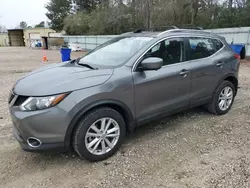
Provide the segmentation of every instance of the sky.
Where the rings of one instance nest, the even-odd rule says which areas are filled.
[[[0,25],[4,25],[8,29],[14,28],[19,25],[20,21],[25,21],[28,25],[33,26],[40,23],[42,21],[48,21],[48,20],[45,14],[46,13],[46,9],[44,8],[45,4],[50,0],[0,0]]]

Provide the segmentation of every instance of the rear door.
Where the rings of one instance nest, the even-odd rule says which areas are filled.
[[[217,85],[219,81],[222,77],[225,64],[226,60],[228,57],[228,53],[223,44],[220,40],[211,38],[201,37],[188,37],[189,47],[189,51],[188,55],[192,74],[191,99],[191,105],[194,106],[205,103],[210,100]]]

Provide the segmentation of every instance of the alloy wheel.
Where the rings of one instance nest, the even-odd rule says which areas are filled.
[[[89,128],[85,136],[85,145],[89,152],[96,155],[102,155],[107,153],[114,148],[117,143],[119,139],[120,133],[120,129],[119,125],[115,120],[111,118],[106,117],[98,120],[93,123]]]
[[[224,111],[228,110],[228,109],[232,103],[233,99],[233,89],[230,87],[228,86],[223,89],[222,90],[219,96],[218,105],[220,110]]]

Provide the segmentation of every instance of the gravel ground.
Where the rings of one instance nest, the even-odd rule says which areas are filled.
[[[11,123],[7,106],[7,97],[9,91],[16,80],[30,71],[48,63],[59,62],[61,54],[57,51],[46,51],[49,61],[44,64],[41,59],[44,53],[40,50],[29,50],[25,48],[0,48],[0,134],[0,187],[33,187],[92,187],[97,188],[106,187],[111,188],[115,187],[146,188],[173,188],[208,188],[212,187],[237,188],[250,187],[250,65],[246,62],[242,63],[240,74],[240,88],[232,110],[225,116],[215,116],[208,113],[201,108],[194,109],[175,115],[154,123],[138,128],[135,132],[128,135],[125,143],[116,155],[105,161],[96,163],[90,163],[81,159],[73,153],[69,154],[41,153],[41,154],[23,152],[12,135]],[[73,53],[74,58],[82,53]]]

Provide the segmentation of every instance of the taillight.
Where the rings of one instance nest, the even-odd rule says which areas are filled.
[[[239,60],[241,59],[240,55],[238,54],[234,54],[234,57]]]

